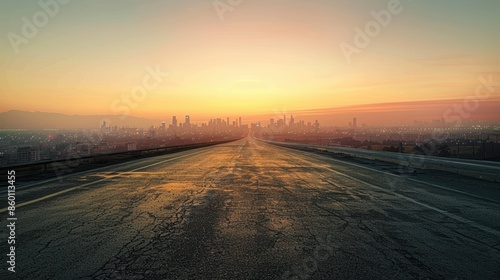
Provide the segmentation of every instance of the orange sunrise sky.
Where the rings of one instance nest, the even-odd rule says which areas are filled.
[[[158,119],[168,119],[173,115],[189,114],[199,119],[211,117],[270,115],[284,108],[289,112],[385,103],[443,100],[459,100],[473,96],[481,76],[500,81],[500,16],[500,1],[417,1],[401,0],[392,13],[389,7],[391,1],[301,1],[297,0],[189,1],[127,1],[74,1],[45,9],[35,1],[4,1],[0,4],[1,32],[4,38],[0,43],[0,112],[12,110],[38,111],[86,115],[94,114],[117,115],[126,110],[129,115]],[[366,26],[375,20],[374,14],[382,15],[382,11],[390,11],[390,16],[369,39],[369,43],[357,48],[358,52],[346,57],[344,45],[354,46],[358,30],[366,33]],[[145,79],[149,88],[138,98],[137,86],[144,86]],[[484,102],[499,100],[500,91],[496,90]],[[157,77],[149,77],[152,70],[162,73]],[[40,12],[48,14],[46,23]],[[35,26],[36,31],[31,30],[26,24]]]

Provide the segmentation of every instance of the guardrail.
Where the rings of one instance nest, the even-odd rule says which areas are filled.
[[[421,169],[438,170],[455,173],[466,176],[485,180],[493,182],[500,182],[500,163],[496,162],[459,159],[452,159],[411,154],[396,153],[376,151],[365,150],[353,148],[325,146],[305,144],[272,141],[257,139],[257,140],[276,145],[292,148],[296,148],[321,151],[335,153],[340,153],[356,157],[368,159],[377,160],[394,163],[400,165]]]
[[[0,167],[0,174],[7,174],[7,170],[16,170],[16,175],[27,176],[32,175],[54,173],[55,177],[59,175],[56,173],[70,173],[63,170],[71,170],[71,172],[87,170],[110,164],[127,161],[127,160],[143,158],[168,154],[199,148],[222,144],[238,140],[243,138],[236,138],[227,140],[201,143],[172,146],[161,147],[137,150],[110,153],[87,156],[77,156],[65,159],[38,162]]]

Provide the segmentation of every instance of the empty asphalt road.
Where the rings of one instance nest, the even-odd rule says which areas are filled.
[[[16,196],[19,206],[17,210],[16,279],[416,279],[498,279],[500,272],[500,188],[499,184],[436,171],[417,171],[410,174],[398,174],[396,166],[387,163],[338,158],[275,146],[249,138],[231,143],[131,162],[67,176],[62,181],[54,180],[24,187],[18,183]],[[0,248],[3,257],[1,279],[13,279],[14,274],[7,271],[7,231],[2,229]],[[2,221],[6,223],[6,211],[1,209]],[[2,206],[7,207],[4,192]]]

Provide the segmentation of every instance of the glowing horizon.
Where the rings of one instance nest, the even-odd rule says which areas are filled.
[[[380,32],[348,59],[340,46],[344,43],[354,45],[357,28],[364,30],[366,25],[375,20],[373,13],[385,11],[392,0],[364,1],[244,1],[222,14],[213,5],[216,1],[193,1],[150,2],[142,5],[132,1],[91,1],[60,4],[57,12],[25,43],[12,44],[12,34],[23,36],[23,17],[33,22],[33,15],[44,10],[35,2],[7,2],[0,4],[2,23],[0,29],[5,39],[0,42],[1,66],[0,89],[2,93],[0,111],[17,110],[52,112],[70,114],[100,114],[109,115],[126,113],[134,116],[161,119],[174,115],[181,116],[187,114],[206,117],[269,115],[282,108],[292,111],[345,107],[367,104],[453,100],[458,100],[473,96],[481,76],[490,75],[500,81],[500,38],[494,35],[500,22],[496,14],[500,7],[499,1],[440,1],[402,1],[386,26],[380,22]],[[123,97],[130,96],[136,87],[142,85],[151,71],[160,73],[159,77],[150,77],[146,94],[127,105]],[[500,98],[498,90],[487,99],[494,100]]]

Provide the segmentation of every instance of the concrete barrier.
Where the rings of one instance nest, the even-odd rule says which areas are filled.
[[[354,157],[377,160],[420,169],[435,170],[445,171],[483,180],[500,183],[500,163],[495,162],[472,160],[443,158],[430,156],[374,151],[365,150],[353,148],[324,146],[304,144],[281,142],[261,140],[257,140],[271,144],[294,148],[323,151],[334,153],[340,153],[349,154]]]
[[[15,170],[17,175],[26,177],[31,176],[52,174],[52,176],[59,176],[64,174],[93,169],[101,166],[114,164],[136,159],[162,155],[211,146],[230,142],[238,140],[243,138],[237,138],[233,139],[223,140],[218,141],[171,146],[153,148],[130,151],[126,151],[80,157],[76,156],[71,158],[38,162],[0,167],[0,173],[6,174],[8,170]]]

